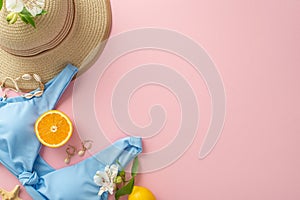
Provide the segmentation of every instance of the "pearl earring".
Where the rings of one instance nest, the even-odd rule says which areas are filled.
[[[86,140],[82,142],[81,141],[82,149],[78,151],[78,156],[84,156],[86,151],[90,149],[91,149],[92,145],[92,141],[90,140]]]
[[[68,146],[66,150],[67,156],[64,161],[66,164],[69,164],[71,159],[75,154],[77,151],[76,147],[69,145]]]

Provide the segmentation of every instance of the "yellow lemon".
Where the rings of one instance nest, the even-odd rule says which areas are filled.
[[[156,199],[152,192],[148,189],[144,187],[138,186],[134,186],[133,189],[132,193],[128,196],[128,200],[156,200]]]

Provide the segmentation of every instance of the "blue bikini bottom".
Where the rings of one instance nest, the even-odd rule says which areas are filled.
[[[97,171],[104,171],[105,166],[119,163],[124,167],[142,151],[141,138],[128,137],[119,140],[110,146],[93,156],[79,163],[72,166],[56,170],[51,167],[39,156],[37,158],[34,167],[34,173],[22,174],[22,177],[18,177],[21,183],[23,184],[27,191],[34,200],[94,200],[104,200],[108,199],[108,193],[106,192],[101,195],[103,196],[98,196],[99,186],[96,185],[93,178]]]

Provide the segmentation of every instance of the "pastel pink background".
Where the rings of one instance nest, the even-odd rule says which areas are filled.
[[[231,200],[251,200],[256,199],[267,200],[300,200],[300,146],[300,106],[299,78],[300,70],[300,0],[264,0],[241,1],[239,0],[215,1],[192,0],[188,1],[178,0],[143,0],[112,0],[113,21],[112,36],[132,29],[150,27],[162,28],[177,31],[191,38],[204,48],[216,65],[223,79],[227,98],[227,109],[225,125],[219,141],[211,153],[203,160],[198,159],[199,150],[208,127],[211,114],[211,100],[204,80],[196,74],[192,67],[176,56],[157,51],[141,51],[126,55],[115,61],[106,71],[99,83],[96,98],[101,102],[96,105],[99,120],[107,136],[112,140],[125,136],[113,121],[109,95],[120,77],[135,66],[148,63],[160,63],[169,65],[186,78],[193,88],[199,104],[201,118],[197,135],[189,149],[173,164],[160,170],[138,176],[137,183],[152,190],[158,200],[180,199]],[[173,94],[160,87],[146,86],[131,97],[129,110],[135,123],[142,125],[149,123],[148,109],[151,105],[159,103],[164,106],[167,113],[167,124],[157,136],[144,140],[145,152],[155,151],[166,144],[176,136],[180,120],[180,108]],[[56,168],[64,167],[65,147],[57,149],[42,148],[42,154],[47,161]],[[19,182],[0,164],[0,187],[10,190]],[[57,108],[72,117],[72,85],[66,91]],[[79,136],[75,133],[69,143],[80,146]],[[26,200],[30,198],[22,188],[21,197]],[[73,158],[72,163],[78,162],[80,158]]]

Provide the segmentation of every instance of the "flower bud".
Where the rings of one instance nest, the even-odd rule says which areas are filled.
[[[119,172],[119,175],[123,177],[124,176],[125,178],[125,170],[124,172],[123,170]]]
[[[114,182],[118,184],[123,182],[122,177],[121,176],[117,176],[114,181]]]
[[[13,24],[17,21],[18,17],[18,14],[13,12],[12,12],[8,14],[6,18],[6,20],[7,20],[9,24]]]

